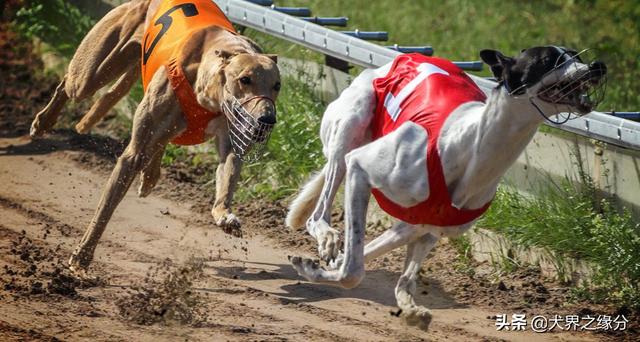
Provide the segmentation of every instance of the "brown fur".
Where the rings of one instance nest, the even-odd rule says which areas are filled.
[[[159,0],[135,0],[116,7],[97,23],[82,41],[69,65],[68,71],[57,88],[50,102],[33,120],[30,135],[35,138],[52,128],[68,99],[80,101],[90,97],[98,90],[115,80],[112,87],[94,103],[89,111],[76,126],[77,132],[86,133],[129,91],[139,76],[142,40],[148,18],[154,14]],[[142,177],[138,193],[142,197],[147,196],[160,178],[160,162],[166,145],[186,129],[187,125],[164,69],[160,68],[156,73],[134,115],[131,141],[119,158],[106,186],[95,214],[82,240],[69,261],[71,269],[83,275],[92,260],[95,248],[115,209],[126,193],[137,173]],[[185,47],[182,67],[195,92],[199,103],[213,112],[221,112],[220,103],[230,94],[241,100],[259,95],[276,99],[280,80],[279,72],[273,57],[262,55],[257,45],[248,39],[211,26],[197,32]],[[205,133],[207,138],[215,137],[220,160],[216,175],[216,199],[211,212],[219,226],[236,229],[240,228],[240,222],[231,212],[230,206],[240,172],[241,162],[231,149],[227,124],[223,115],[210,121]],[[256,118],[275,115],[275,107],[268,101],[252,101],[247,104],[247,110]],[[240,84],[239,79],[246,76],[252,79],[251,85]]]

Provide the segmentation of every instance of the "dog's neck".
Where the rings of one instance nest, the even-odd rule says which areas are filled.
[[[457,109],[447,121],[442,132],[439,145],[448,188],[454,205],[469,209],[479,208],[492,199],[501,178],[515,161],[531,140],[543,118],[531,104],[527,98],[517,98],[508,94],[508,92],[501,86],[493,90],[485,104],[475,103]]]

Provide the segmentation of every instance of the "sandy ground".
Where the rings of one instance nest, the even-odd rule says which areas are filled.
[[[286,203],[259,201],[237,205],[237,213],[244,222],[242,238],[227,235],[214,225],[208,213],[211,201],[207,184],[195,180],[191,169],[177,166],[168,169],[157,190],[145,199],[138,198],[132,188],[119,206],[98,247],[91,273],[100,278],[94,282],[83,282],[71,277],[64,265],[91,218],[114,158],[122,148],[122,143],[104,136],[82,137],[61,129],[43,140],[31,141],[26,134],[33,112],[47,100],[53,88],[53,81],[33,78],[32,70],[40,65],[22,51],[16,56],[8,48],[12,38],[3,33],[4,47],[0,68],[3,74],[0,95],[0,341],[23,340],[162,341],[190,340],[199,341],[243,340],[292,341],[406,341],[423,340],[446,341],[577,341],[634,339],[637,335],[627,334],[615,336],[582,332],[541,333],[496,331],[495,314],[503,313],[551,314],[600,312],[611,309],[584,303],[566,304],[568,288],[539,277],[534,271],[524,270],[496,279],[485,265],[472,265],[479,271],[471,274],[454,270],[455,250],[449,245],[440,245],[424,266],[417,301],[433,310],[434,318],[428,333],[407,325],[397,314],[393,292],[402,262],[402,250],[370,263],[365,281],[356,289],[347,290],[302,282],[287,260],[288,254],[314,256],[314,244],[302,231],[289,231],[283,225]],[[381,228],[371,227],[372,234]]]

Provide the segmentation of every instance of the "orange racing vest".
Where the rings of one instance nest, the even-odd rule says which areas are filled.
[[[187,130],[172,140],[172,143],[180,145],[194,145],[204,142],[204,132],[207,125],[213,118],[222,114],[210,112],[198,103],[192,87],[189,83],[181,67],[184,45],[195,31],[212,26],[217,26],[237,35],[231,23],[212,0],[163,0],[145,33],[142,52],[142,78],[143,88],[145,92],[155,73],[161,66],[165,66],[168,78],[187,122]]]

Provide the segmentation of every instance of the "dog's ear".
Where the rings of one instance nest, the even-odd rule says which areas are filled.
[[[509,66],[513,64],[513,59],[509,57],[504,56],[500,51],[494,50],[485,49],[485,50],[480,51],[480,57],[484,63],[489,65],[494,76],[498,81],[503,80],[503,73],[505,69]]]
[[[224,50],[215,50],[215,53],[217,57],[223,59],[225,62],[230,58],[234,56],[234,54],[228,51]]]
[[[278,55],[274,54],[265,54],[265,56],[271,59],[277,64],[278,62]]]

